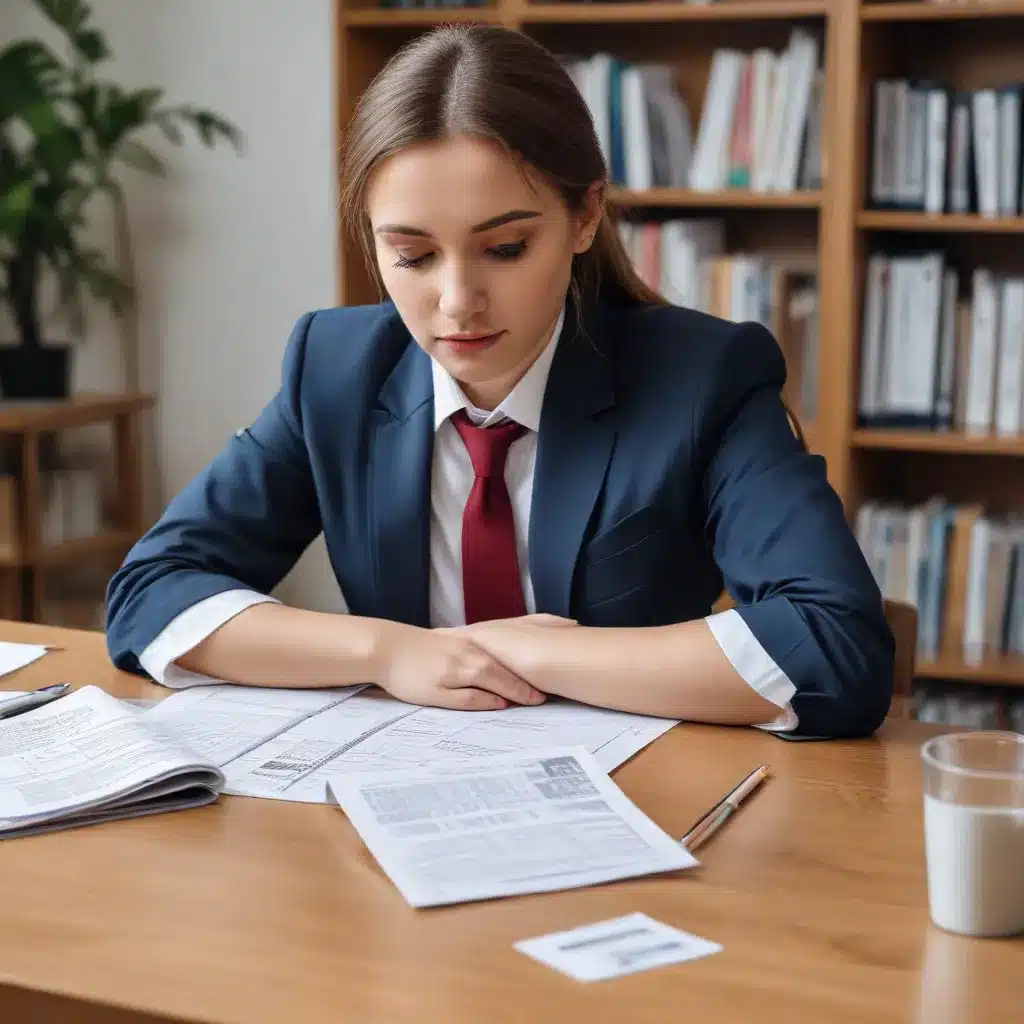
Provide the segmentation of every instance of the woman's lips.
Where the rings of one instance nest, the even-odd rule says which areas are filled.
[[[457,335],[445,337],[439,339],[452,353],[461,355],[468,354],[477,354],[484,351],[496,343],[504,335],[504,330],[490,334],[471,337]]]

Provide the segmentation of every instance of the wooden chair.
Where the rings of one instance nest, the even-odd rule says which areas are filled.
[[[911,718],[913,709],[913,687],[917,650],[917,611],[915,606],[902,602],[884,599],[884,613],[895,640],[894,691],[889,717],[903,719]],[[808,446],[799,419],[793,410],[784,403],[791,430],[806,450]],[[728,594],[724,594],[715,605],[715,611],[732,606]]]
[[[913,686],[917,649],[918,616],[916,607],[910,604],[886,599],[884,603],[885,616],[895,638],[894,694],[889,718],[911,719],[913,707]]]

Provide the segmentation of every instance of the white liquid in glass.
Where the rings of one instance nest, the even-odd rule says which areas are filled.
[[[931,917],[936,925],[951,932],[980,936],[1012,935],[1024,931],[1024,809],[967,806],[941,801],[926,794],[924,812],[928,888]]]

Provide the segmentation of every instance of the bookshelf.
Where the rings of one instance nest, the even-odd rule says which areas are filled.
[[[0,444],[6,464],[0,478],[0,613],[5,618],[29,622],[52,621],[44,612],[46,574],[58,568],[80,568],[92,558],[121,560],[144,530],[141,431],[141,416],[155,404],[154,396],[147,394],[110,394],[81,392],[64,401],[0,401]],[[109,426],[113,467],[113,502],[104,502],[100,480],[94,471],[60,463],[47,468],[43,453],[56,449],[56,440],[70,431]]]
[[[843,501],[852,524],[866,502],[923,502],[939,493],[952,502],[983,503],[1000,514],[1024,508],[1024,432],[1013,436],[861,425],[860,409],[862,336],[867,264],[872,252],[883,246],[941,247],[961,272],[961,291],[969,290],[973,269],[989,265],[996,273],[1024,273],[1024,215],[985,217],[973,212],[931,214],[912,209],[882,209],[870,200],[874,82],[887,77],[940,80],[952,90],[975,90],[1024,80],[1024,0],[856,3],[851,0],[724,0],[703,4],[656,2],[530,3],[525,0],[505,0],[474,7],[381,7],[373,0],[337,0],[335,24],[339,138],[357,97],[395,49],[419,32],[439,24],[459,22],[497,23],[527,33],[557,54],[579,58],[602,51],[622,60],[670,64],[697,133],[715,53],[719,48],[784,50],[795,29],[811,33],[818,42],[818,65],[822,71],[821,187],[781,190],[658,188],[642,191],[616,186],[610,194],[623,219],[717,217],[723,221],[727,252],[755,250],[809,253],[816,263],[818,341],[815,416],[804,421],[812,447],[826,457],[830,479]],[[957,650],[946,648],[920,656],[918,677],[1024,688],[1024,658],[996,653],[968,663]],[[378,301],[359,254],[340,236],[339,301],[348,304]]]

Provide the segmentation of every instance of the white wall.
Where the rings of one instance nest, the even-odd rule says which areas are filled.
[[[107,35],[115,56],[105,72],[126,87],[158,85],[166,89],[168,101],[206,105],[236,123],[246,135],[246,149],[241,158],[225,146],[211,152],[192,140],[180,150],[153,140],[168,159],[171,174],[163,181],[127,171],[139,295],[138,305],[144,386],[158,390],[156,429],[161,480],[154,482],[154,509],[176,493],[217,451],[234,430],[249,423],[277,386],[284,343],[296,319],[307,309],[334,304],[336,275],[331,0],[92,0],[97,21]],[[76,367],[76,387],[116,389],[122,384],[116,327],[107,315],[94,316]],[[318,542],[281,589],[285,600],[316,608],[338,608],[338,593]],[[26,0],[2,0],[0,42],[28,31],[38,36],[45,28]],[[96,237],[107,242],[110,231],[101,221]]]

